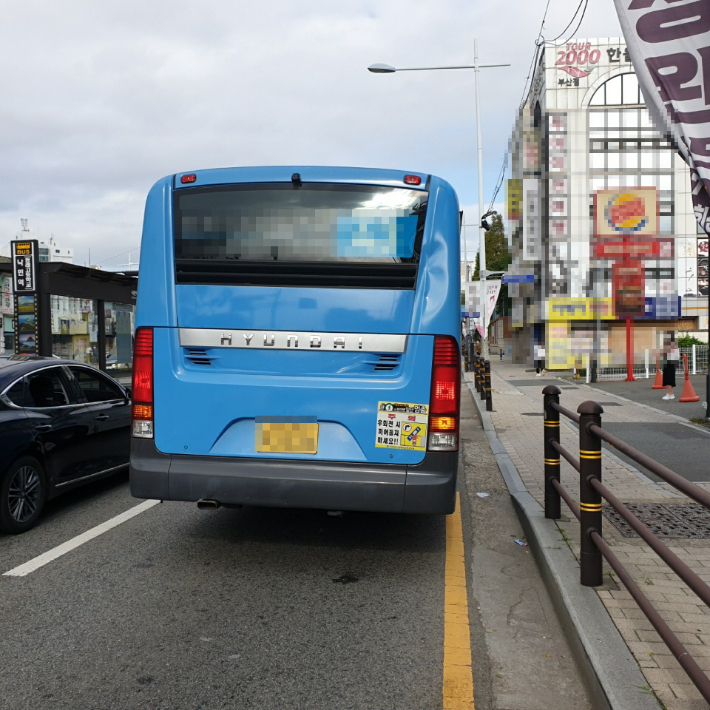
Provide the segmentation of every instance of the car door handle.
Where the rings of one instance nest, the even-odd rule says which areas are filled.
[[[48,431],[52,429],[52,425],[50,424],[46,424],[44,425],[37,425],[35,428],[36,431],[41,432]]]
[[[101,415],[96,416],[96,420],[100,421],[104,421],[109,419],[109,415],[105,414],[101,414]]]

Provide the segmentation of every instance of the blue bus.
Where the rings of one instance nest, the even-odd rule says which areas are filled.
[[[459,447],[460,372],[460,268],[458,199],[450,184],[432,175],[379,169],[301,166],[212,169],[166,176],[148,194],[142,240],[135,335],[130,486],[133,497],[197,502],[201,508],[245,505],[367,511],[444,514],[454,511]]]

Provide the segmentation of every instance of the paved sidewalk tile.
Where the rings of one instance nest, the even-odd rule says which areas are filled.
[[[575,412],[582,401],[602,399],[609,402],[613,394],[564,381],[549,375],[538,378],[523,366],[491,360],[491,382],[494,411],[490,414],[498,437],[505,448],[528,490],[540,504],[544,504],[543,435],[543,387],[554,383],[562,389],[560,405]],[[702,669],[710,674],[710,610],[641,539],[622,537],[613,525],[604,518],[604,538],[639,586]],[[709,707],[630,595],[617,580],[605,562],[605,583],[598,594],[637,661],[648,683],[667,710],[696,710]],[[640,470],[633,467],[605,449],[602,458],[602,478],[606,487],[625,503],[642,503],[687,502],[687,498],[665,483],[655,483]],[[663,542],[706,582],[710,582],[710,539],[671,539]],[[626,401],[624,407],[606,407],[601,422],[630,422],[677,423],[677,419]],[[579,559],[579,526],[576,519],[563,503],[563,517],[557,525],[575,555]],[[560,434],[562,445],[578,459],[579,436],[573,424],[561,416]],[[579,500],[579,474],[562,458],[560,480],[575,501]],[[466,373],[466,380],[473,382],[473,373]],[[710,484],[700,484],[709,491]]]

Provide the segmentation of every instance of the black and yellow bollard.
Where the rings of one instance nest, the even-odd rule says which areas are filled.
[[[559,412],[551,407],[551,403],[559,404],[560,389],[554,385],[548,385],[543,389],[544,401],[544,489],[545,517],[549,519],[559,519],[561,515],[561,499],[559,493],[552,483],[553,480],[560,481],[560,456],[558,451],[553,448],[552,441],[560,442],[560,427]]]
[[[589,430],[590,425],[595,424],[601,427],[601,415],[604,409],[595,401],[585,401],[579,405],[577,411],[580,415],[579,431],[580,449],[580,510],[581,544],[580,564],[581,570],[581,584],[585,586],[600,586],[603,582],[603,556],[591,538],[592,531],[602,535],[602,497],[590,484],[591,479],[596,478],[602,482],[601,439]]]
[[[493,411],[492,398],[491,381],[490,368],[490,364],[489,360],[484,360],[484,378],[486,407],[486,411]]]

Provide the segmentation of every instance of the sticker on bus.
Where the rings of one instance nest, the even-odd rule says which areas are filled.
[[[375,447],[425,451],[427,441],[428,405],[406,403],[386,402],[378,401],[376,437]]]

